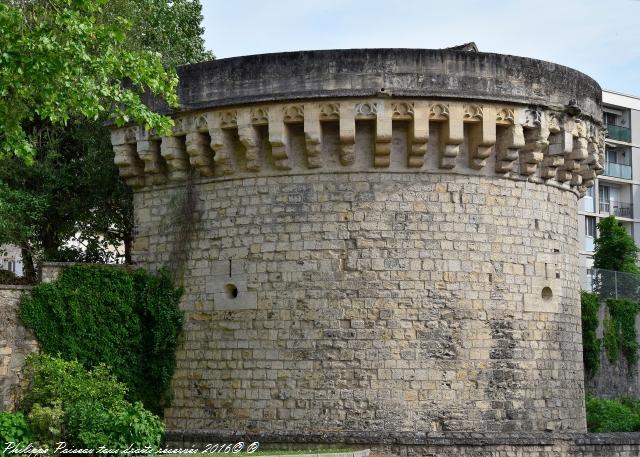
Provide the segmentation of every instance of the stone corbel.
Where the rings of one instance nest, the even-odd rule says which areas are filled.
[[[487,106],[481,107],[477,105],[466,105],[464,116],[467,121],[472,123],[469,134],[470,162],[470,167],[477,170],[482,169],[486,164],[486,159],[492,154],[496,141],[496,109],[492,106]]]
[[[381,101],[377,103],[376,122],[376,134],[374,160],[374,167],[379,168],[387,168],[390,164],[390,160],[392,133],[392,112],[390,104],[388,101]]]
[[[588,156],[587,163],[596,175],[602,174],[604,170],[603,164],[604,160],[604,156],[603,151],[600,147],[599,139],[600,133],[600,129],[594,125],[590,123],[590,130],[588,144]]]
[[[413,119],[411,135],[411,148],[409,152],[408,165],[411,168],[420,168],[424,165],[425,157],[427,150],[429,134],[429,107],[427,102],[417,101],[413,105]]]
[[[525,146],[520,149],[520,175],[530,176],[535,174],[539,164],[542,162],[545,152],[548,147],[548,143],[549,131],[546,118],[544,113],[538,110],[532,109],[527,109],[522,113],[525,142]]]
[[[315,103],[310,103],[304,105],[304,129],[307,159],[307,164],[309,168],[318,168],[322,167],[322,158],[321,154],[322,148],[321,139],[320,106]]]
[[[340,161],[343,166],[347,166],[353,164],[355,160],[355,106],[351,103],[341,103],[339,109],[340,116],[339,123],[339,132],[341,147]]]
[[[572,185],[577,185],[576,182],[581,181],[582,178],[576,178],[581,167],[581,163],[587,156],[584,151],[575,151],[577,145],[576,142],[577,130],[576,121],[570,118],[567,118],[564,123],[564,127],[566,146],[566,152],[563,167],[558,170],[557,176],[558,182],[568,182]],[[580,158],[584,153],[584,158],[580,160]]]
[[[234,151],[234,147],[233,142],[229,135],[228,131],[237,128],[240,132],[239,121],[240,114],[233,110],[212,113],[208,118],[208,127],[210,139],[210,149],[214,152],[213,159],[213,167],[215,175],[229,175],[234,173],[233,155]],[[242,110],[246,112],[246,116],[249,120],[248,110]]]
[[[451,103],[447,105],[437,104],[431,106],[430,116],[430,120],[443,122],[440,131],[439,164],[440,168],[447,169],[451,169],[455,167],[461,144],[464,142],[464,127],[463,120],[464,112],[462,103]]]
[[[193,131],[186,134],[185,143],[191,166],[199,171],[200,175],[209,177],[214,175],[214,171],[213,152],[211,148],[209,138],[201,132]]]
[[[138,127],[117,130],[111,133],[111,140],[115,155],[114,162],[118,167],[120,176],[122,176],[130,187],[135,188],[143,187],[145,184],[144,163],[138,155],[136,147],[136,130]]]
[[[290,170],[291,168],[289,161],[289,148],[288,133],[284,121],[284,111],[278,107],[273,108],[268,110],[268,120],[269,142],[271,146],[271,154],[274,161],[275,168],[279,170]]]
[[[147,132],[140,128],[137,135],[137,154],[144,163],[144,171],[147,183],[153,185],[166,183],[167,178],[167,166],[160,152],[160,140],[153,139],[151,133]]]
[[[506,173],[513,170],[513,165],[519,156],[519,150],[524,147],[525,143],[522,125],[515,122],[515,115],[513,109],[507,108],[497,109],[496,118],[496,125],[506,127],[502,132],[497,141],[496,146],[496,167],[495,169],[497,173]]]
[[[572,147],[572,135],[563,128],[563,123],[559,114],[552,114],[548,116],[548,128],[550,133],[549,138],[549,145],[543,159],[541,170],[541,178],[546,179],[553,179],[562,182],[559,178],[564,178],[564,175],[558,176],[558,169],[564,168],[565,158],[570,152]]]
[[[580,184],[586,188],[593,186],[595,182],[596,176],[596,172],[588,163],[583,163],[578,173],[582,179]]]
[[[574,121],[573,140],[573,148],[570,154],[569,158],[575,162],[575,169],[580,169],[580,163],[584,161],[588,158],[588,142],[585,122],[578,119]]]
[[[164,159],[167,165],[170,180],[175,181],[182,181],[187,179],[189,175],[189,163],[188,156],[186,152],[184,137],[168,136],[170,137],[162,137],[160,147],[161,155]]]

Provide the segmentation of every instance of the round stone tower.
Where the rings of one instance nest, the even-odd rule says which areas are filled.
[[[370,49],[280,53],[217,60],[179,68],[181,109],[174,112],[174,135],[160,138],[136,126],[113,130],[112,141],[121,173],[135,190],[136,237],[133,259],[150,270],[167,266],[184,287],[185,334],[178,350],[173,386],[175,398],[165,415],[168,431],[279,433],[292,439],[310,432],[502,432],[585,431],[578,265],[577,200],[602,169],[601,89],[595,81],[571,68],[514,56],[450,50]]]

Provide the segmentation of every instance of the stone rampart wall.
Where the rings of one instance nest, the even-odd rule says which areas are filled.
[[[37,343],[32,333],[24,328],[18,317],[18,310],[21,296],[30,290],[31,286],[22,286],[0,285],[0,411],[11,411],[15,406],[17,387],[19,383],[26,355],[37,350]]]
[[[187,314],[185,337],[177,352],[178,364],[174,379],[175,400],[165,415],[169,430],[262,430],[266,431],[403,430],[470,430],[485,431],[585,429],[578,293],[576,196],[571,192],[539,184],[486,177],[440,173],[388,173],[376,172],[258,178],[198,183],[179,188],[159,187],[135,193],[138,238],[135,260],[153,269],[168,265],[183,280],[186,292],[181,305]]]

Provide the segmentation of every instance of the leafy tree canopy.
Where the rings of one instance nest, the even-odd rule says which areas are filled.
[[[77,117],[97,120],[106,114],[112,115],[118,125],[133,121],[162,132],[171,128],[171,120],[148,109],[140,98],[139,93],[146,90],[165,98],[170,105],[177,105],[177,78],[175,74],[164,69],[158,53],[124,47],[131,20],[111,15],[109,22],[100,19],[105,0],[20,0],[0,3],[0,122],[0,156],[16,155],[30,161],[35,156],[35,145],[28,139],[26,125],[48,121],[55,125],[64,124]]]
[[[18,157],[7,157],[0,164],[0,241],[22,246],[23,258],[32,257],[63,261],[113,262],[117,260],[112,246],[118,246],[131,230],[131,208],[130,191],[119,177],[110,149],[108,129],[96,123],[84,123],[72,120],[65,129],[52,126],[42,128],[36,142],[36,160],[29,167]],[[64,246],[68,240],[75,240],[75,244]]]
[[[631,273],[639,273],[640,271],[636,263],[638,254],[640,250],[632,238],[625,229],[612,215],[601,220],[597,225],[599,234],[595,241],[594,266],[598,268]]]
[[[215,59],[214,53],[205,49],[203,34],[201,4],[196,0],[111,0],[105,7],[105,17],[109,20],[114,17],[125,14],[132,24],[131,30],[127,33],[126,44],[127,48],[159,52],[164,65],[169,67]]]
[[[27,275],[34,277],[33,259],[72,261],[110,262],[115,260],[113,247],[124,244],[124,259],[128,261],[132,227],[132,199],[130,190],[119,176],[104,121],[114,114],[116,122],[135,121],[160,130],[170,124],[168,119],[150,112],[140,102],[138,91],[145,88],[175,104],[175,74],[170,67],[213,58],[213,54],[204,48],[201,8],[199,0],[115,0],[98,2],[79,0],[13,0],[0,5],[0,43],[12,42],[6,49],[11,61],[0,55],[0,92],[15,93],[16,103],[10,98],[0,98],[0,156],[5,155],[0,161],[0,243],[12,243],[21,246]],[[21,76],[13,78],[7,65],[23,69]],[[13,125],[12,141],[7,138],[5,123]],[[36,111],[42,100],[46,101],[47,110]],[[74,248],[65,243],[71,239],[77,240]],[[30,167],[24,163],[23,157],[34,162]],[[31,48],[38,52],[23,56]],[[18,115],[14,115],[14,105],[20,109]],[[122,82],[127,82],[129,89],[123,89]],[[43,42],[56,43],[46,47]]]

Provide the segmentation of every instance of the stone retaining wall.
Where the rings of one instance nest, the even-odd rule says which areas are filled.
[[[188,432],[170,432],[167,436],[167,446],[186,448],[191,446],[203,448],[210,443],[260,442],[260,449],[312,449],[316,447],[344,447],[360,449],[371,449],[370,457],[460,457],[637,457],[640,453],[640,433],[567,434],[563,433],[529,433],[525,432],[492,434],[457,432],[453,433],[383,433],[361,432],[296,434],[292,433],[256,433],[252,434],[215,432],[200,433]]]
[[[20,300],[23,294],[31,289],[31,286],[0,285],[0,411],[12,411],[15,407],[17,389],[26,355],[37,350],[37,343],[32,333],[24,328],[18,317],[18,311]]]

